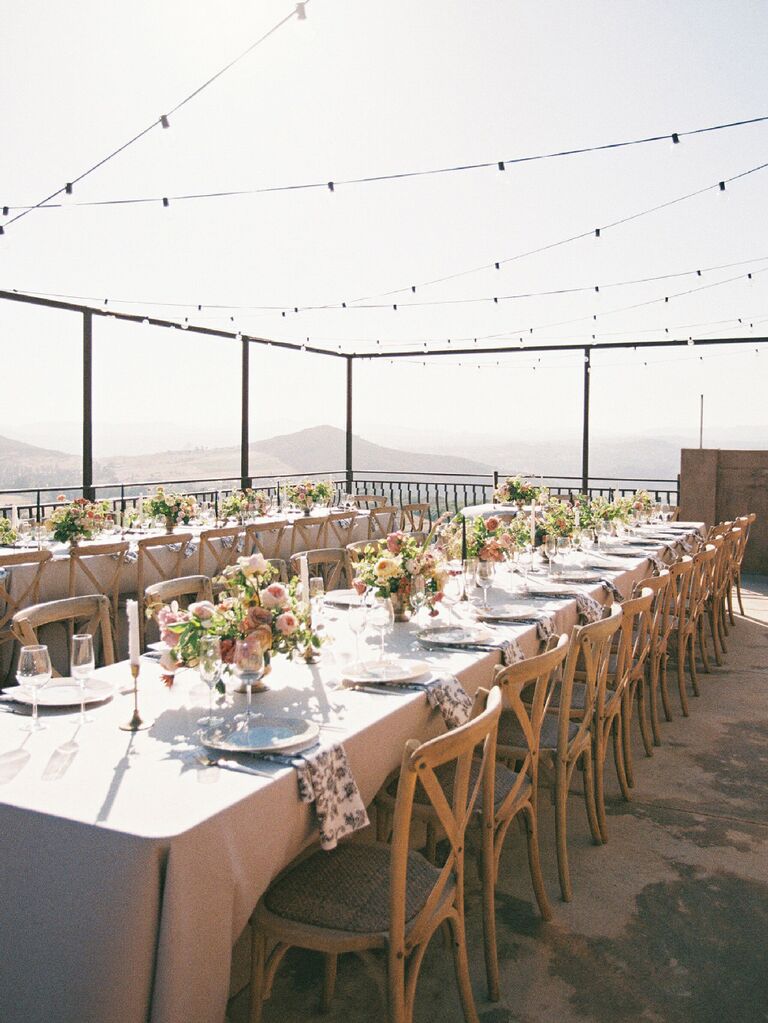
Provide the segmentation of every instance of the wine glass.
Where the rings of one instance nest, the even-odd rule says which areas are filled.
[[[495,564],[491,561],[484,561],[482,560],[478,562],[476,569],[476,581],[483,591],[483,610],[487,613],[490,609],[488,603],[488,590],[492,584],[494,576]]]
[[[380,650],[379,663],[383,664],[385,659],[384,654],[384,642],[385,636],[392,628],[394,624],[394,612],[392,602],[390,598],[377,597],[369,613],[370,623],[374,629],[378,630],[380,637]]]
[[[353,634],[355,639],[355,657],[357,666],[361,663],[360,656],[360,636],[366,628],[368,616],[368,608],[362,601],[358,604],[350,604],[348,609],[347,620],[350,630]]]
[[[44,729],[47,726],[38,719],[38,690],[49,682],[53,673],[47,645],[31,645],[21,647],[17,669],[17,680],[20,685],[30,689],[32,693],[33,705],[32,718],[24,730],[32,732]]]
[[[526,545],[518,551],[518,565],[523,581],[523,593],[529,593],[529,582],[528,577],[533,565],[533,561],[534,553],[533,549],[530,545]]]
[[[469,600],[471,591],[478,583],[477,577],[478,559],[474,558],[469,558],[464,560],[462,564],[464,588],[463,599]]]
[[[556,537],[548,535],[546,536],[544,547],[548,563],[548,571],[550,575],[554,574],[554,565],[557,549],[557,542]]]
[[[422,608],[426,605],[427,599],[427,593],[426,582],[423,576],[416,576],[412,577],[410,587],[409,602],[417,621]]]
[[[81,694],[81,704],[80,721],[81,725],[91,722],[94,719],[85,713],[85,683],[95,668],[95,660],[92,636],[88,634],[76,634],[72,637],[71,660],[71,676],[79,683]]]
[[[198,668],[201,680],[209,687],[209,713],[208,718],[202,718],[199,723],[213,726],[217,721],[214,716],[213,696],[216,685],[220,679],[221,671],[220,642],[217,636],[206,635],[201,638],[199,648],[199,661]]]
[[[247,730],[250,726],[251,710],[251,695],[253,685],[262,679],[264,672],[264,660],[262,647],[260,642],[255,635],[236,642],[234,654],[233,669],[235,674],[246,687],[247,701],[247,708],[245,718],[245,726]]]
[[[461,598],[463,590],[463,582],[460,568],[449,569],[446,577],[443,591],[444,595],[443,602],[448,610],[448,625],[454,624],[454,608]]]

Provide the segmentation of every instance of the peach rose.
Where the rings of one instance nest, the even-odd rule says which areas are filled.
[[[358,595],[362,596],[365,592],[367,587],[364,581],[358,578],[355,578],[352,583],[353,587]]]
[[[271,584],[260,592],[260,597],[263,607],[270,609],[285,607],[288,602],[288,593],[286,587],[280,583],[276,582]]]
[[[405,538],[403,532],[399,531],[388,535],[386,543],[388,549],[391,553],[396,555],[401,552],[403,544]]]
[[[491,516],[485,520],[485,524],[488,531],[493,532],[498,528],[500,524],[500,520],[495,516]]]
[[[188,609],[189,613],[195,616],[202,621],[210,619],[215,611],[215,605],[210,601],[205,600],[197,602],[191,603]]]
[[[289,636],[297,630],[299,623],[295,615],[291,611],[286,611],[277,617],[275,623],[276,627],[281,634],[285,636]]]

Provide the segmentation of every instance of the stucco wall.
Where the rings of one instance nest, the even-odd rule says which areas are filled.
[[[744,571],[768,575],[768,451],[737,451],[714,449],[682,449],[681,454],[680,499],[680,518],[684,520],[704,520],[708,526],[718,521],[731,520],[742,514],[755,512],[758,517],[752,528],[745,558]]]

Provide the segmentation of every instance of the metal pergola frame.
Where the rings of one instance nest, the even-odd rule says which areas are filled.
[[[142,314],[128,313],[11,291],[0,290],[0,299],[77,313],[82,316],[82,375],[83,397],[82,446],[82,482],[83,496],[94,499],[93,462],[92,372],[93,364],[93,317],[99,317],[190,332],[206,336],[238,341],[241,345],[241,403],[240,482],[243,489],[251,485],[249,458],[249,366],[251,345],[260,345],[302,353],[306,352],[346,361],[345,469],[347,485],[351,488],[353,475],[353,365],[356,360],[399,359],[454,356],[511,355],[573,351],[583,352],[582,472],[581,477],[582,491],[586,493],[589,486],[589,442],[590,376],[592,352],[605,350],[724,345],[756,345],[768,342],[768,337],[687,339],[668,339],[653,341],[622,341],[519,346],[512,343],[483,348],[432,348],[428,351],[379,351],[368,353],[336,352],[308,344],[282,341],[214,328],[180,323]]]

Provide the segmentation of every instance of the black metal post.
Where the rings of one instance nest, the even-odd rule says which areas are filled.
[[[583,397],[583,431],[582,454],[582,491],[584,495],[588,495],[589,489],[589,418],[590,384],[591,356],[590,348],[584,347],[584,356]]]
[[[241,419],[241,489],[247,489],[252,485],[249,470],[249,342],[245,337],[241,342],[242,348],[242,384]]]
[[[95,500],[95,493],[93,485],[93,443],[92,400],[92,358],[93,318],[91,312],[83,312],[83,342],[82,346],[83,362],[83,374],[82,378],[83,388],[82,447],[82,491],[83,497],[89,500]]]
[[[346,485],[348,494],[352,492],[353,476],[353,450],[352,427],[353,403],[353,360],[351,356],[347,356],[346,393]]]

